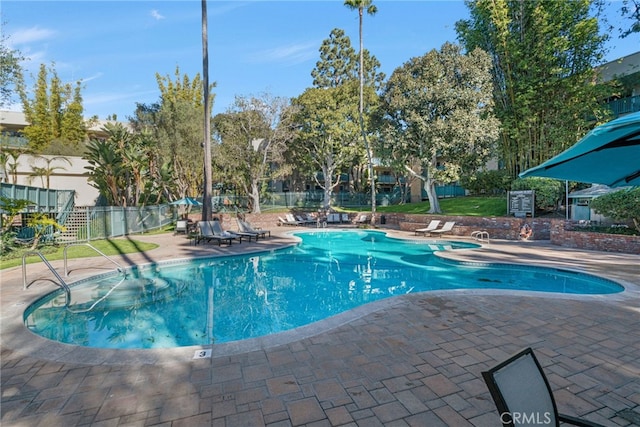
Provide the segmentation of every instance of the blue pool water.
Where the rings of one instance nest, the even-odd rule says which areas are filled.
[[[390,238],[378,231],[323,231],[297,233],[301,241],[300,245],[276,251],[249,255],[199,259],[132,269],[126,276],[112,274],[82,281],[72,286],[70,306],[66,307],[63,292],[55,292],[40,299],[25,312],[25,324],[36,334],[60,342],[98,348],[162,348],[227,342],[272,334],[302,326],[377,300],[407,293],[447,289],[502,289],[587,294],[603,294],[619,292],[624,289],[614,282],[584,274],[549,268],[502,265],[461,264],[440,259],[432,254],[437,250],[453,250],[478,247],[471,243],[410,241]]]

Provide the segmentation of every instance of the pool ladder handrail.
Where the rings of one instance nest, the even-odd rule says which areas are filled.
[[[101,251],[90,244],[85,242],[78,243],[73,243],[66,245],[63,251],[65,277],[69,277],[68,264],[67,251],[69,247],[74,246],[78,246],[82,245],[87,246],[94,250],[97,253],[112,263],[116,266],[118,271],[124,274],[125,269],[121,265]]]
[[[23,283],[23,290],[27,290],[26,267],[26,257],[35,255],[39,257],[49,269],[57,279],[59,281],[58,285],[64,290],[66,299],[65,307],[68,307],[71,299],[71,292],[69,286],[49,262],[40,251],[32,250],[34,251],[28,251],[23,254],[22,261]]]
[[[90,307],[86,309],[77,310],[73,310],[69,307],[66,307],[68,311],[74,314],[86,313],[91,311],[97,305],[104,300],[118,287],[127,279],[127,275],[123,275],[123,276],[119,282],[114,286],[104,295],[92,303]]]
[[[486,240],[486,244],[490,242],[490,239],[488,231],[481,230],[483,231],[478,230],[471,233],[471,237],[475,239],[476,240],[481,242]]]

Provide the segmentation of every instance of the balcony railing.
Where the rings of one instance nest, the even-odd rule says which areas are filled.
[[[640,96],[632,96],[630,97],[622,98],[607,102],[607,105],[611,110],[615,118],[623,115],[640,111]]]

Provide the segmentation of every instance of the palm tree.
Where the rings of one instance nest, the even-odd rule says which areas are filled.
[[[42,186],[45,186],[44,178],[46,178],[46,187],[48,190],[50,187],[50,178],[56,170],[65,170],[65,168],[61,166],[51,166],[51,163],[56,160],[64,160],[67,164],[72,165],[71,161],[67,158],[62,156],[56,156],[48,158],[44,156],[37,156],[35,157],[41,159],[46,162],[46,166],[42,167],[32,166],[32,172],[29,176],[29,181],[31,182],[33,178],[40,177]]]
[[[344,5],[351,10],[357,10],[359,15],[359,81],[360,85],[359,96],[359,118],[362,135],[367,155],[368,165],[368,169],[371,187],[371,208],[372,212],[371,219],[371,225],[375,225],[376,219],[376,201],[375,180],[373,166],[372,150],[367,139],[366,131],[364,123],[364,55],[362,27],[363,29],[363,18],[365,7],[369,15],[374,15],[377,11],[377,7],[373,4],[373,0],[345,0]]]
[[[202,0],[202,38],[203,60],[203,81],[204,103],[204,141],[203,145],[204,153],[204,185],[203,194],[202,221],[210,220],[212,212],[211,194],[212,186],[212,169],[211,146],[210,116],[209,80],[208,57],[207,13],[206,0]]]

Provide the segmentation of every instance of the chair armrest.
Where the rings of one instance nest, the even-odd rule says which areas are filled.
[[[558,418],[561,422],[577,426],[586,427],[604,427],[603,425],[593,422],[575,417],[564,414],[558,414]]]

